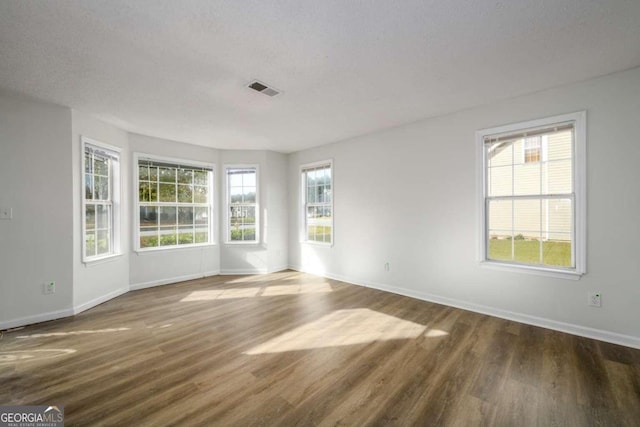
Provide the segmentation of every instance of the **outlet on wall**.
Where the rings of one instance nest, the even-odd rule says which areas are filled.
[[[54,294],[55,292],[55,282],[51,281],[43,284],[43,294],[47,295]]]
[[[0,207],[0,219],[8,220],[12,219],[13,214],[12,209],[13,208],[5,207]]]
[[[390,266],[389,262],[386,262],[384,265],[385,271],[389,271],[390,270]]]
[[[597,307],[601,307],[601,294],[598,292],[589,292],[588,295],[588,305],[590,306]]]

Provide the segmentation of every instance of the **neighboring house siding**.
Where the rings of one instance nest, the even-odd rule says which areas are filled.
[[[524,140],[520,139],[490,154],[487,182],[493,196],[555,194],[572,193],[572,131],[565,131],[542,136],[540,146],[541,152],[540,161],[525,162],[524,147]],[[572,216],[571,201],[563,199],[550,199],[548,200],[504,200],[492,202],[489,228],[491,238],[502,238],[520,235],[530,239],[556,240],[567,241],[571,240],[572,224]]]

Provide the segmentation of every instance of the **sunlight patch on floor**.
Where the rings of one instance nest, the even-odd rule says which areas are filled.
[[[281,335],[251,349],[244,353],[250,355],[312,349],[330,347],[343,346],[399,339],[410,339],[417,338],[427,330],[426,326],[368,309],[361,309],[349,309],[335,311],[313,322],[308,323]]]
[[[63,332],[56,332],[46,333],[27,335],[17,336],[16,339],[23,339],[40,338],[47,337],[66,336],[81,335],[92,334],[105,333],[125,331],[131,330],[131,328],[125,327],[121,328],[111,328],[95,330],[86,330]]]
[[[243,298],[247,298],[267,296],[273,296],[294,295],[318,293],[327,293],[332,291],[331,286],[327,283],[319,284],[289,285],[276,285],[265,287],[259,287],[237,288],[193,291],[181,300],[181,302],[186,302]]]
[[[38,361],[72,354],[77,351],[74,349],[43,349],[39,350],[30,350],[16,351],[0,352],[0,364],[7,363],[13,363],[27,361]]]

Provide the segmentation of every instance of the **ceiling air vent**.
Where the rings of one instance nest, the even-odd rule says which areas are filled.
[[[275,96],[281,93],[281,92],[260,82],[256,80],[251,83],[247,86],[250,88],[263,94],[267,95],[271,97]]]

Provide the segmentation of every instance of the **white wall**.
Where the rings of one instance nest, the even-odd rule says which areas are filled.
[[[218,274],[220,270],[220,243],[206,247],[184,248],[145,252],[131,252],[129,278],[132,290],[140,288]],[[151,137],[135,134],[129,134],[129,144],[131,152],[138,152],[155,155],[215,164],[215,181],[214,186],[219,187],[221,166],[219,155],[219,150]],[[134,211],[133,196],[138,194],[130,190],[125,193],[131,200],[131,210],[130,218],[139,213]],[[219,191],[215,190],[215,216],[219,215]],[[126,171],[129,176],[133,176],[133,165]]]
[[[260,242],[256,244],[244,244],[223,243],[225,238],[221,237],[221,274],[230,274],[263,273],[277,271],[287,268],[287,187],[286,182],[287,156],[280,153],[260,151],[223,150],[221,154],[220,195],[224,198],[224,187],[225,183],[224,170],[224,165],[245,164],[256,164],[259,168],[258,176],[259,210],[260,214],[259,235]],[[224,214],[220,218],[221,227],[220,232],[222,237],[224,232]]]
[[[71,113],[69,109],[33,100],[5,92],[0,92],[0,207],[13,208],[13,220],[0,220],[0,329],[46,320],[71,314],[73,300],[72,275],[72,238],[73,232],[71,157]],[[56,294],[43,296],[43,284],[49,281],[56,281]]]
[[[637,259],[638,252],[640,199],[636,188],[640,178],[640,68],[566,87],[550,90],[393,129],[335,144],[291,154],[289,164],[289,264],[294,268],[318,273],[348,281],[585,335],[640,347],[640,264]],[[476,154],[474,132],[479,129],[587,109],[588,189],[588,273],[579,282],[480,268],[477,258]],[[299,243],[297,211],[299,207],[299,164],[334,158],[335,243],[332,248]],[[587,307],[587,291],[602,292],[602,308]],[[384,269],[385,262],[390,262],[390,272]]]
[[[72,110],[72,137],[71,141],[73,186],[72,194],[73,206],[73,258],[74,310],[78,312],[119,295],[129,290],[129,252],[131,238],[130,229],[131,222],[129,189],[131,185],[130,173],[131,167],[127,133],[113,126],[104,123],[76,110]],[[86,264],[82,262],[82,207],[81,200],[84,190],[81,157],[82,150],[81,135],[122,149],[120,162],[121,172],[120,186],[121,190],[121,224],[120,231],[121,255],[117,257]]]
[[[288,156],[280,153],[272,152],[266,152],[266,181],[265,185],[267,205],[264,216],[264,220],[266,229],[265,240],[268,249],[267,258],[267,267],[269,272],[279,271],[288,268],[288,223],[289,219],[288,208],[288,190],[287,175]]]

